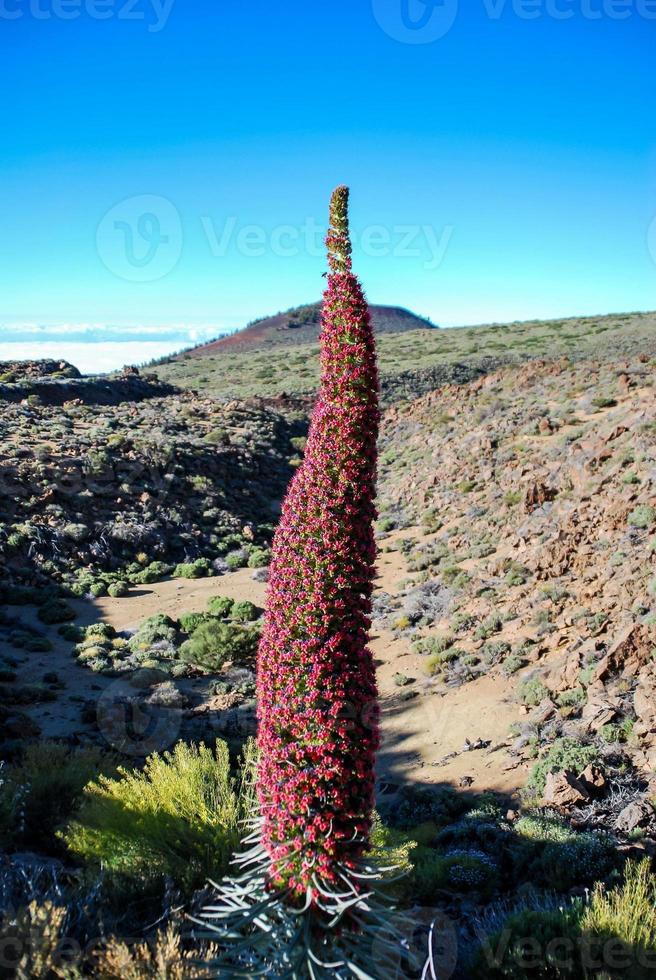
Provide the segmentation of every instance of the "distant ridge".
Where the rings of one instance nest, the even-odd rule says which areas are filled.
[[[241,351],[246,349],[307,343],[317,339],[319,335],[321,303],[317,303],[301,306],[254,321],[242,330],[231,335],[200,346],[186,352],[186,356],[201,357],[228,350]],[[373,318],[374,328],[377,333],[400,333],[420,329],[439,329],[431,321],[400,307],[373,305],[369,307]]]

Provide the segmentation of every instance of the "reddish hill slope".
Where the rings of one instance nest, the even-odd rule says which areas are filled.
[[[196,348],[187,353],[197,357],[202,357],[229,349],[236,350],[312,342],[318,338],[320,326],[320,303],[299,307],[255,321],[242,330],[230,336]],[[374,327],[377,333],[399,333],[417,329],[429,329],[436,328],[432,322],[399,307],[378,306],[372,305],[370,309],[373,317]]]

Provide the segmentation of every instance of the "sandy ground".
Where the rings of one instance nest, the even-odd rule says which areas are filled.
[[[383,783],[447,784],[479,792],[489,790],[511,795],[526,781],[526,766],[515,766],[506,753],[509,725],[519,719],[519,708],[509,700],[510,686],[502,677],[482,677],[457,689],[446,689],[425,674],[422,657],[412,652],[410,639],[382,630],[373,633],[371,645],[376,661],[382,708],[382,742],[378,770]],[[208,598],[220,594],[265,605],[266,585],[254,581],[248,568],[223,576],[197,580],[176,579],[134,589],[130,596],[122,599],[100,598],[93,603],[75,602],[79,623],[102,621],[111,623],[117,630],[135,629],[143,619],[156,613],[165,613],[176,619],[183,612],[206,610]],[[47,737],[74,737],[80,729],[80,706],[83,700],[98,699],[115,682],[77,665],[69,647],[52,628],[47,631],[56,648],[50,653],[25,655],[19,668],[19,682],[39,683],[46,672],[55,671],[62,685],[56,702],[27,706],[22,709],[32,716]],[[380,555],[378,588],[393,595],[405,575],[405,562],[399,551]],[[10,614],[39,626],[34,609],[13,607]],[[403,690],[395,684],[394,676],[399,671],[416,682]],[[467,751],[465,743],[484,742],[486,747]]]

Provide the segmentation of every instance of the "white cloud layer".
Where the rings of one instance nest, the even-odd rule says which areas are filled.
[[[203,325],[176,324],[163,326],[143,325],[132,325],[128,326],[99,323],[73,323],[47,324],[16,322],[1,322],[0,327],[0,343],[23,343],[57,341],[63,339],[80,343],[163,342],[178,344],[178,348],[207,341],[227,331],[216,324]]]
[[[63,359],[74,365],[84,374],[99,374],[122,368],[126,365],[138,365],[173,353],[180,349],[180,345],[165,341],[135,341],[86,343],[50,340],[43,342],[0,342],[0,361],[51,359]]]

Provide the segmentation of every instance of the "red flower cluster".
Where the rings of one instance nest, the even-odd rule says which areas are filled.
[[[373,531],[378,422],[378,383],[373,332],[362,288],[351,270],[347,187],[339,187],[332,195],[328,238],[329,273],[322,314],[321,388],[312,418],[304,462],[291,482],[274,540],[265,625],[258,657],[258,706],[260,765],[258,793],[264,823],[262,842],[272,862],[270,886],[317,898],[317,885],[335,884],[344,871],[354,867],[367,846],[374,802],[374,760],[379,741],[377,695],[374,664],[367,642],[376,550]]]

